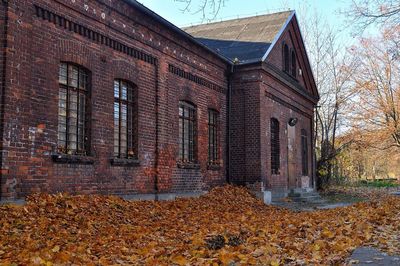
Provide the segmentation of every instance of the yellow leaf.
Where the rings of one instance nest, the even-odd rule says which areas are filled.
[[[188,264],[188,262],[186,258],[181,255],[177,255],[179,256],[174,257],[172,260],[173,263],[181,266]]]
[[[273,266],[279,266],[280,264],[281,263],[277,260],[274,260],[270,262],[270,265]]]
[[[54,252],[55,253],[60,251],[60,246],[56,245],[57,246],[53,247],[52,252]]]

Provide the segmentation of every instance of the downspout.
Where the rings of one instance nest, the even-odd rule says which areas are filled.
[[[227,138],[227,143],[226,147],[227,151],[227,160],[226,177],[226,181],[228,184],[231,183],[230,174],[231,176],[231,146],[230,148],[231,142],[231,115],[232,95],[232,82],[234,70],[234,63],[230,65],[230,67],[228,75],[228,89],[227,106],[228,108],[227,113],[228,111],[227,118],[227,130],[226,134]]]
[[[155,197],[155,201],[159,201],[159,148],[159,129],[160,131],[159,124],[159,73],[159,67],[160,67],[158,58],[157,60],[156,58],[155,65],[155,79],[156,77],[155,84],[156,101],[155,103],[156,111],[155,116],[156,114],[156,126],[155,147],[156,145],[155,154],[155,170],[154,185]]]
[[[6,76],[7,54],[7,50],[6,52],[8,45],[7,39],[8,31],[8,1],[6,0],[2,0],[2,2],[4,6],[5,11],[4,22],[4,38],[2,47],[3,57],[2,74],[1,72],[2,78],[1,96],[0,117],[0,139],[1,137],[0,144],[0,161],[1,169],[3,166],[3,154],[4,128],[5,106],[5,100],[6,80]],[[2,183],[3,175],[1,170],[0,173],[0,199],[1,201],[2,192],[1,194],[2,188]]]

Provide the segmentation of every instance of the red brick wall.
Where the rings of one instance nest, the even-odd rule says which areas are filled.
[[[260,144],[260,96],[259,70],[244,70],[237,68],[234,75],[232,87],[232,103],[231,126],[231,164],[230,168],[232,181],[242,184],[255,182],[260,180],[261,171],[260,166],[260,152],[259,148]]]
[[[85,193],[110,193],[121,194],[154,193],[156,173],[159,178],[158,186],[161,192],[202,190],[224,183],[226,95],[227,83],[225,73],[226,63],[211,53],[152,20],[122,1],[92,1],[30,0],[10,0],[9,43],[7,73],[6,79],[8,83],[5,106],[1,196],[6,197],[22,197],[33,192],[54,192],[63,191]],[[58,116],[58,68],[60,61],[76,62],[91,71],[91,156],[95,162],[91,165],[77,164],[62,164],[53,162],[50,155],[56,151]],[[138,153],[140,166],[119,167],[109,164],[113,154],[113,82],[115,78],[127,79],[138,86]],[[200,169],[178,169],[176,161],[178,152],[178,100],[190,100],[197,106],[198,134]],[[119,42],[127,47],[138,49],[155,58],[157,65],[153,65],[149,59],[140,60],[77,33],[72,32],[59,25],[58,17],[37,18],[34,4],[42,8]],[[220,141],[221,169],[209,170],[207,166],[207,109],[211,107],[220,111]],[[169,72],[170,63],[213,84],[215,89],[199,84]],[[156,121],[157,112],[159,119],[158,128]]]
[[[305,129],[308,134],[308,162],[309,174],[311,174],[311,168],[312,158],[311,160],[312,144],[311,140],[312,132],[311,125],[313,110],[313,104],[298,96],[294,91],[283,84],[275,78],[270,73],[262,73],[263,85],[261,89],[261,136],[268,136],[262,139],[261,144],[261,160],[263,172],[266,171],[266,187],[274,189],[286,189],[288,186],[288,125],[290,118],[297,118],[298,122],[294,127],[295,135],[293,149],[295,165],[294,174],[298,180],[297,184],[300,186],[300,178],[302,174],[301,141],[301,129]],[[280,123],[280,145],[281,149],[280,158],[280,175],[272,175],[271,172],[270,134],[270,118],[277,118]],[[274,97],[281,99],[278,102]]]
[[[1,1],[0,4],[0,136],[3,131],[3,113],[4,115],[3,108],[4,108],[3,103],[3,99],[5,87],[5,69],[4,65],[5,65],[6,31],[6,21],[7,16],[6,12],[7,6],[7,1]],[[2,151],[3,143],[2,138],[0,138],[0,162],[2,162],[1,158],[3,153]],[[1,188],[5,185],[3,181],[0,177],[0,196],[2,190]],[[0,176],[1,178],[2,173],[1,171]]]
[[[313,108],[314,102],[292,87],[296,82],[291,83],[283,80],[287,78],[283,72],[268,63],[258,64],[237,67],[233,85],[232,108],[232,150],[231,177],[235,182],[245,184],[263,182],[265,189],[282,190],[288,189],[288,138],[287,131],[289,118],[297,118],[298,122],[294,128],[295,132],[294,143],[294,160],[296,164],[293,170],[294,178],[298,179],[297,185],[300,186],[300,178],[302,174],[301,153],[301,129],[305,129],[308,134],[308,159],[309,175],[312,171],[312,126]],[[271,175],[270,124],[270,118],[276,118],[280,123],[280,173],[276,175]]]

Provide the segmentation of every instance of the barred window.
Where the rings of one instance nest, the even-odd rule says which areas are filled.
[[[283,56],[283,68],[285,72],[289,72],[290,65],[289,52],[289,48],[287,44],[285,42],[283,45],[282,58]]]
[[[208,158],[209,164],[218,164],[219,162],[219,155],[218,151],[219,147],[218,138],[218,116],[219,116],[217,111],[210,109],[208,111],[208,131],[209,135],[208,142]]]
[[[61,63],[59,69],[59,99],[58,122],[58,152],[69,154],[86,155],[89,153],[89,135],[88,118],[89,92],[90,88],[89,83],[89,74],[87,70],[77,65],[66,63]]]
[[[271,118],[270,124],[271,146],[271,173],[274,174],[279,174],[280,164],[280,151],[279,126],[279,122],[276,118]]]
[[[196,158],[195,159],[196,139],[196,111],[195,106],[187,102],[181,101],[179,103],[179,158],[181,162],[195,162]]]
[[[296,78],[296,55],[294,49],[291,53],[291,75]]]
[[[307,176],[308,174],[308,142],[307,131],[304,129],[302,129],[301,132],[301,142],[302,160],[302,174],[303,176]]]
[[[114,81],[114,156],[118,158],[137,158],[137,153],[135,149],[135,128],[134,123],[135,119],[134,104],[134,86],[130,83],[119,79]]]

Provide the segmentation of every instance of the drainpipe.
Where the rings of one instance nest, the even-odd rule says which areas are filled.
[[[226,177],[226,181],[228,184],[232,181],[230,180],[231,170],[231,146],[230,148],[231,142],[231,115],[232,95],[232,82],[234,70],[234,64],[231,64],[230,67],[228,74],[228,85],[227,110],[227,134],[226,132],[227,139],[227,143],[226,147],[227,151],[227,158]]]
[[[155,79],[156,77],[155,84],[156,101],[155,103],[156,111],[155,116],[156,114],[156,126],[155,147],[156,145],[155,154],[155,170],[154,185],[155,197],[155,201],[159,201],[159,173],[158,169],[159,165],[159,129],[160,131],[159,124],[159,74],[159,70],[160,66],[159,61],[160,60],[156,59],[155,64]]]
[[[7,48],[8,44],[7,40],[8,30],[8,2],[7,0],[3,0],[1,1],[4,6],[5,11],[4,22],[4,27],[3,31],[4,35],[4,41],[1,48],[2,48],[3,55],[2,78],[1,82],[2,82],[1,92],[0,121],[0,139],[1,137],[0,146],[0,168],[4,167],[3,166],[3,151],[4,145],[3,147],[4,135],[4,127],[5,105],[5,99],[6,81],[6,77],[7,55]],[[2,195],[1,191],[2,185],[3,174],[0,172],[0,201]]]

